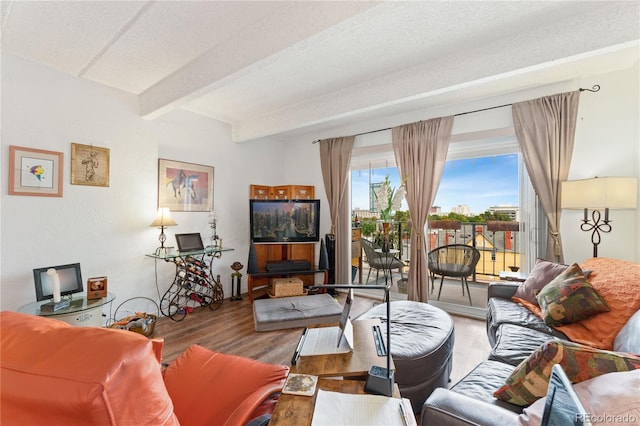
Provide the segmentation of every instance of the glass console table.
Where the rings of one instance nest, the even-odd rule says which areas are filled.
[[[29,314],[49,317],[64,321],[74,326],[89,326],[102,327],[102,307],[107,304],[111,303],[115,298],[114,294],[109,292],[106,297],[95,299],[87,299],[85,294],[76,294],[71,298],[69,306],[53,312],[46,311],[44,312],[40,310],[41,305],[48,303],[49,300],[35,302],[25,305],[18,309],[18,312]]]
[[[145,256],[173,263],[176,268],[174,280],[160,301],[160,309],[163,315],[167,316],[175,321],[180,321],[196,307],[207,306],[212,310],[218,309],[223,301],[224,295],[219,275],[215,278],[211,275],[213,260],[221,257],[223,252],[232,251],[233,248],[208,247],[203,250],[197,251],[172,253],[164,255],[149,254]]]

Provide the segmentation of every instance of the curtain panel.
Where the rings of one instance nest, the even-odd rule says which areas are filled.
[[[321,166],[325,190],[328,201],[331,220],[331,233],[335,235],[336,244],[335,261],[335,283],[351,283],[351,270],[350,257],[348,253],[351,242],[351,233],[343,231],[348,228],[342,223],[346,220],[350,222],[350,215],[340,216],[341,204],[345,202],[350,203],[344,196],[346,192],[350,169],[350,165],[353,145],[355,140],[355,136],[326,139],[319,141]]]
[[[401,178],[406,178],[406,198],[412,223],[412,232],[410,242],[410,255],[411,263],[408,275],[408,300],[427,302],[429,285],[428,278],[427,248],[424,233],[425,226],[442,177],[451,136],[454,116],[447,116],[396,127],[392,128],[392,142],[397,165]]]
[[[574,91],[512,104],[512,112],[515,131],[521,148],[524,162],[534,188],[547,218],[549,237],[544,258],[560,262],[564,261],[560,231],[561,203],[561,182],[567,179],[573,151],[577,114],[580,92]]]

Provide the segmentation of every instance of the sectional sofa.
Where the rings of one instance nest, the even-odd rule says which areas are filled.
[[[640,389],[640,367],[640,264],[614,259],[592,258],[579,265],[560,265],[540,260],[525,283],[492,283],[489,287],[487,315],[487,333],[492,349],[488,359],[480,364],[460,381],[448,389],[438,388],[428,398],[422,409],[422,425],[484,425],[539,424],[541,411],[551,368],[557,362],[563,367],[572,381],[586,388],[593,382],[594,389],[585,389],[585,395],[593,397],[604,389],[620,389],[621,377],[625,377],[632,389],[625,389],[622,395],[602,395],[589,408],[602,415],[617,412],[640,422],[640,403],[637,399]],[[572,293],[579,293],[586,288],[585,281],[591,285],[593,297],[602,299],[605,303],[590,301],[586,294],[578,294],[577,302],[571,303],[566,302]],[[565,304],[554,304],[543,298],[549,294]],[[587,313],[584,319],[581,311],[597,310]],[[608,379],[613,386],[605,386]]]

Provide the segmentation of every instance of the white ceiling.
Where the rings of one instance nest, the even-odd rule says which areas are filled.
[[[457,103],[595,74],[633,65],[639,59],[640,21],[640,1],[416,1],[412,2],[272,1],[2,1],[2,51],[50,66],[70,74],[139,95],[140,115],[151,119],[178,107],[232,124],[232,139],[239,141],[326,131],[347,122],[356,122],[421,107]]]

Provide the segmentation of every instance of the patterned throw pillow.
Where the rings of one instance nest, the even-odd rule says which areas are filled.
[[[610,310],[604,299],[600,297],[584,275],[579,265],[575,263],[541,289],[537,297],[545,323],[550,326],[556,326],[574,323],[603,312],[607,312]]]
[[[600,350],[571,342],[558,340],[550,340],[542,345],[525,360],[516,367],[503,386],[494,392],[495,397],[504,401],[521,406],[528,406],[538,399],[546,395],[550,376],[553,365],[560,364],[573,384],[607,373],[640,369],[640,356],[629,354]]]

